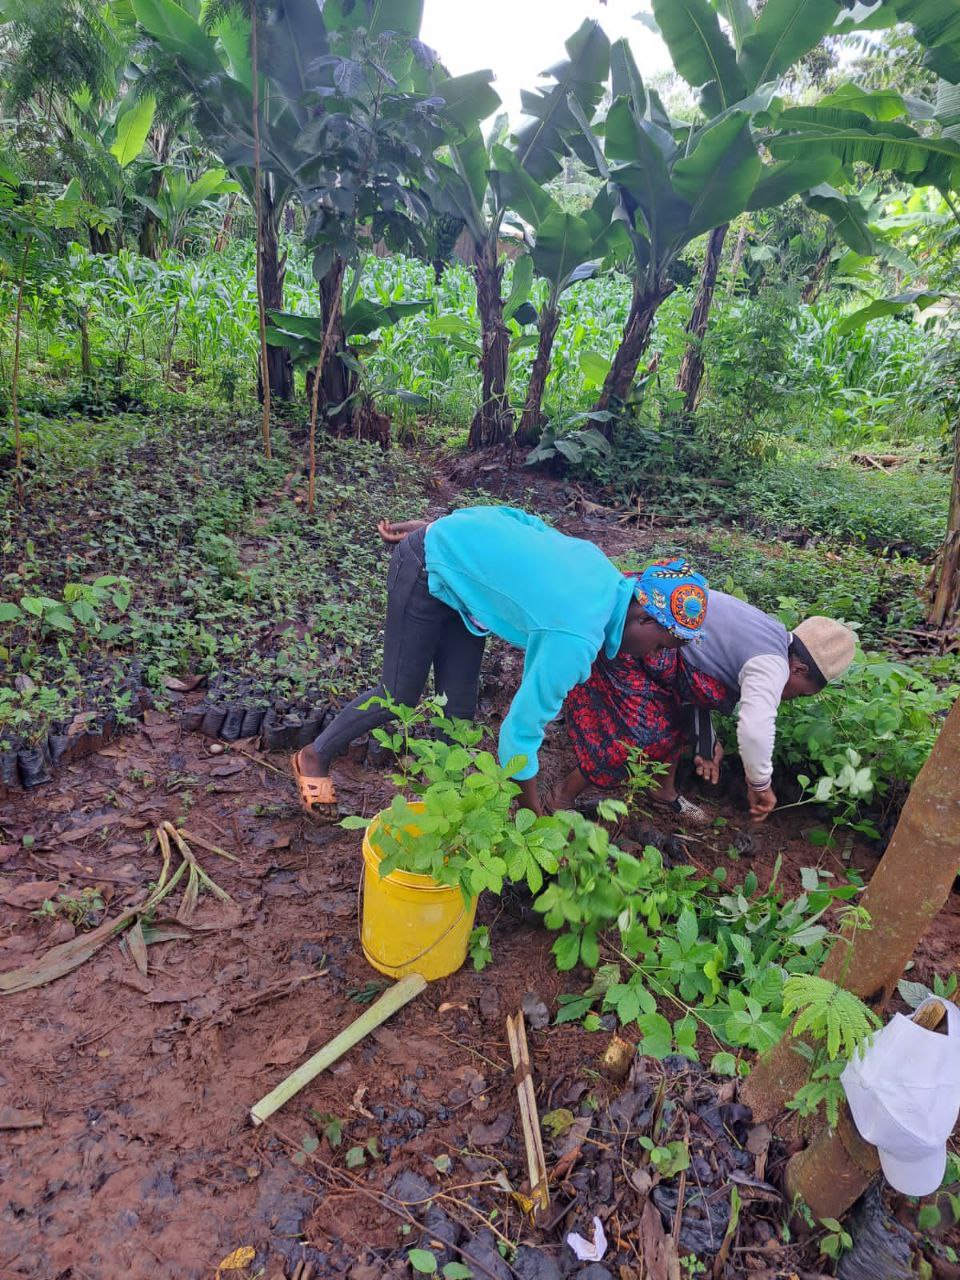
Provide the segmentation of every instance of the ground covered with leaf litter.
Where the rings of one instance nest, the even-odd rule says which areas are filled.
[[[557,974],[548,933],[510,920],[493,900],[482,902],[479,919],[491,925],[494,964],[480,975],[468,968],[436,984],[315,1082],[260,1130],[249,1125],[249,1106],[354,1018],[380,988],[379,977],[364,963],[357,936],[359,838],[300,815],[282,755],[264,755],[253,740],[224,746],[185,732],[178,716],[149,710],[136,732],[57,772],[53,783],[0,804],[0,973],[11,971],[143,898],[162,873],[156,830],[164,821],[184,827],[198,862],[232,900],[203,893],[194,911],[183,909],[185,878],[158,912],[144,950],[114,938],[75,971],[39,989],[4,996],[0,1026],[0,1279],[69,1280],[210,1278],[232,1253],[240,1275],[280,1278],[407,1276],[419,1248],[449,1275],[543,1280],[573,1274],[589,1280],[671,1280],[682,1275],[817,1276],[817,1246],[787,1232],[778,1178],[797,1134],[752,1127],[731,1083],[684,1059],[634,1058],[625,1078],[613,1078],[601,1063],[616,1026],[609,1014],[591,1032],[579,1023],[554,1024],[558,995],[584,990],[586,973]],[[551,1178],[551,1210],[534,1226],[524,1212],[525,1159],[504,1020],[523,1006]],[[788,886],[813,862],[842,872],[841,852],[811,848],[796,812],[743,835],[744,855],[764,885],[779,855]],[[337,766],[343,810],[370,815],[390,799],[390,781],[360,750]],[[619,555],[652,539],[580,506],[561,521]],[[949,971],[960,928],[954,902],[922,945],[914,977]],[[515,657],[493,652],[487,663],[484,708],[495,721],[519,675]],[[601,1262],[578,1261],[564,1239],[571,1230],[592,1240],[597,1218],[608,1242]],[[563,730],[554,730],[545,752],[545,773],[555,778],[571,761]],[[726,840],[679,846],[708,870],[726,857]],[[689,1143],[690,1167],[677,1174],[667,1153],[651,1163],[650,1147],[669,1153],[671,1143]],[[745,827],[735,791],[719,804],[732,832]],[[868,875],[876,856],[855,845],[845,851]],[[33,914],[61,894],[70,900],[53,919]],[[939,1259],[936,1274],[956,1274]]]

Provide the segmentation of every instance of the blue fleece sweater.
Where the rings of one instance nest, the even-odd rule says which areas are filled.
[[[503,507],[479,507],[458,511],[431,524],[425,535],[425,558],[430,594],[458,611],[471,633],[491,632],[526,651],[523,678],[500,730],[499,754],[502,765],[520,755],[527,761],[514,775],[523,781],[538,774],[538,754],[546,725],[557,716],[570,689],[587,678],[601,647],[611,659],[618,653],[634,585],[592,543],[562,535],[524,511]]]

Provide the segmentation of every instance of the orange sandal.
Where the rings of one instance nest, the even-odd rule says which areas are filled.
[[[303,774],[299,766],[300,751],[291,758],[293,776],[298,788],[301,804],[305,811],[332,822],[338,817],[337,799],[332,777],[313,777]]]

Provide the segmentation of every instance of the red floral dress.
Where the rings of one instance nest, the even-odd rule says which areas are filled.
[[[599,656],[588,679],[570,692],[565,703],[567,725],[581,771],[591,784],[603,788],[612,788],[626,779],[628,750],[639,746],[651,760],[672,761],[679,758],[689,726],[688,708],[694,706],[710,710],[732,711],[736,696],[721,682],[686,663],[680,650],[666,649],[639,659],[625,655],[612,660]]]

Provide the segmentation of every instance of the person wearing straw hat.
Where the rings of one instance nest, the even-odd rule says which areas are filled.
[[[710,628],[699,645],[691,646],[684,656],[691,666],[725,686],[733,702],[738,702],[737,731],[738,748],[746,777],[750,812],[755,821],[762,822],[777,806],[772,783],[777,714],[781,703],[801,696],[813,696],[845,673],[854,660],[856,644],[854,632],[842,623],[823,616],[808,617],[790,633],[778,619],[729,594],[715,590],[710,593]]]
[[[710,626],[697,644],[637,657],[624,653],[611,660],[600,654],[588,679],[572,690],[566,703],[567,727],[578,763],[551,795],[552,808],[570,808],[587,785],[607,790],[623,783],[628,776],[631,747],[641,749],[645,758],[666,767],[650,797],[653,808],[666,809],[682,824],[708,825],[712,815],[677,791],[676,772],[683,748],[692,727],[697,773],[708,782],[718,782],[722,749],[713,734],[709,712],[730,713],[739,704],[737,729],[738,747],[747,780],[750,812],[761,823],[778,804],[772,785],[776,718],[781,701],[813,695],[845,672],[855,656],[855,638],[849,627],[825,617],[809,617],[790,634],[779,620],[725,592],[710,590]]]
[[[351,701],[313,743],[293,756],[292,767],[303,807],[324,817],[336,816],[336,794],[330,774],[331,761],[355,739],[390,720],[383,706],[367,706],[371,699],[388,693],[396,703],[416,705],[433,667],[437,691],[447,695],[447,715],[470,720],[475,714],[485,637],[492,633],[525,651],[523,677],[500,731],[499,756],[502,763],[521,757],[525,763],[513,774],[521,788],[521,803],[538,814],[544,812],[537,781],[539,752],[546,726],[555,719],[571,689],[588,678],[598,653],[640,656],[679,647],[701,635],[708,605],[707,582],[680,560],[651,567],[637,580],[622,573],[593,543],[558,533],[534,515],[508,507],[477,507],[460,510],[437,520],[379,524],[381,538],[396,545],[387,578],[388,597],[382,683]]]

